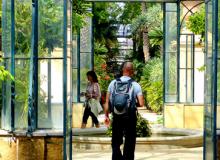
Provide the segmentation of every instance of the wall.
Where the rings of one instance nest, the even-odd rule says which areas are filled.
[[[26,137],[13,137],[13,139],[10,137],[1,137],[0,140],[0,160],[62,160],[63,158],[63,138],[61,137],[52,137],[54,138],[48,137],[34,137],[30,138]]]
[[[165,104],[164,107],[164,126],[168,128],[180,128],[197,129],[202,129],[203,127],[203,105],[176,104]]]

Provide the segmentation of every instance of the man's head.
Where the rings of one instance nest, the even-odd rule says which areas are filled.
[[[134,68],[132,62],[125,62],[122,69],[123,73],[123,76],[127,76],[132,77],[134,74]]]

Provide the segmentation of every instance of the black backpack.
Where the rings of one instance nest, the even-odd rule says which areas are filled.
[[[130,79],[127,81],[121,81],[121,80],[119,77],[114,84],[114,88],[112,94],[111,104],[111,108],[112,112],[116,113],[117,114],[122,114],[127,112],[129,108],[134,107],[135,105],[135,100],[133,90],[132,84],[133,80],[131,79]]]

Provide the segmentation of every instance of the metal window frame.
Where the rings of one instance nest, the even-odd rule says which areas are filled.
[[[194,41],[195,43],[195,35],[192,33],[182,33],[184,34],[180,34],[180,38],[182,36],[186,36],[186,58],[185,67],[181,67],[177,69],[180,70],[178,71],[185,70],[186,74],[185,76],[186,92],[186,96],[185,94],[186,98],[185,101],[181,102],[180,100],[181,103],[194,103],[194,82],[195,78],[194,80],[195,63],[194,63],[195,58],[194,45],[195,47]],[[192,73],[191,77],[191,81],[192,87],[190,90],[192,94],[192,101],[188,101],[188,88],[189,90],[188,85],[188,76],[187,74],[190,69]],[[188,45],[191,45],[191,53],[193,53],[189,56],[191,56],[190,60],[191,60],[192,67],[189,68],[187,64],[188,64],[188,49],[187,51]],[[188,43],[188,37],[192,38],[191,39],[191,44]],[[180,96],[180,91],[179,94]]]
[[[217,91],[218,83],[217,85],[218,63],[218,17],[218,0],[206,0],[205,3],[206,3],[205,8],[206,6],[206,24],[209,22],[207,18],[208,10],[208,2],[212,2],[212,27],[212,62],[210,68],[211,66],[211,73],[207,73],[212,75],[212,78],[210,82],[211,84],[211,118],[209,119],[212,123],[211,128],[211,133],[213,153],[211,153],[213,157],[213,160],[217,159],[217,141],[218,143],[217,136]],[[207,153],[206,145],[207,147],[206,140],[207,135],[206,126],[206,114],[205,112],[204,119],[204,132],[203,141],[204,139],[203,148],[204,148],[203,153],[203,159],[206,160],[206,151]],[[206,62],[208,57],[207,51],[208,43],[207,39],[206,38]],[[208,89],[206,82],[205,84],[205,92],[210,92],[206,89]],[[206,26],[205,33],[207,37],[207,24]],[[208,104],[205,100],[205,106]]]
[[[175,53],[177,54],[176,57],[177,64],[176,69],[177,78],[176,91],[175,95],[176,95],[176,101],[171,103],[175,103],[179,101],[179,97],[178,99],[179,93],[178,95],[179,87],[179,75],[178,71],[179,65],[178,67],[179,56],[179,52],[180,50],[178,49],[180,45],[180,34],[179,36],[180,30],[180,17],[178,17],[180,14],[180,10],[178,10],[178,5],[179,7],[180,5],[180,0],[178,0],[178,2],[176,3],[164,3],[163,16],[163,24],[164,34],[163,32],[164,39],[163,48],[164,46],[163,53],[163,78],[164,84],[163,93],[163,97],[164,103],[169,103],[166,98],[167,95],[172,95],[167,92],[169,79],[169,74],[166,74],[169,69],[168,65],[169,65],[166,61],[169,57],[170,53]],[[166,28],[166,13],[169,12],[174,12],[176,13],[177,25],[176,23],[177,31],[176,35],[177,41],[177,51],[169,52],[166,51]],[[176,11],[172,11],[166,10],[166,5],[168,4],[176,4]],[[177,4],[179,3],[179,5]]]
[[[38,55],[38,6],[38,0],[32,0],[32,20],[31,47],[30,66],[29,81],[28,110],[28,114],[27,118],[28,120],[28,124],[27,135],[31,136],[33,132],[38,128],[38,115],[37,111],[38,107],[38,61],[41,59],[57,59],[55,58],[39,58]],[[63,136],[64,140],[63,145],[63,159],[66,160],[68,155],[70,160],[72,159],[72,130],[68,130],[68,134],[71,137],[67,137],[67,118],[67,105],[73,105],[71,104],[67,104],[67,82],[68,84],[67,75],[67,18],[68,15],[67,10],[67,3],[71,4],[73,2],[70,0],[63,0],[63,28],[63,58],[58,58],[63,60],[63,119]],[[10,44],[11,51],[9,59],[11,62],[10,73],[11,71],[12,76],[15,76],[15,59],[30,59],[28,58],[15,58],[15,0],[10,0],[10,15],[11,31],[10,29],[11,35],[11,46]],[[13,132],[15,128],[14,110],[15,102],[15,83],[13,80],[11,83],[11,98],[10,96],[11,104],[11,111],[10,115],[11,117],[10,122],[10,127],[9,132]],[[66,148],[67,143],[68,139],[70,150],[68,154]],[[5,3],[9,0],[3,0],[3,9],[7,7]],[[49,72],[52,66],[48,66],[48,70]],[[3,99],[3,103],[5,103],[4,98]],[[52,87],[48,86],[48,89]],[[50,83],[50,80],[47,82]],[[51,79],[51,77],[48,78]]]
[[[33,131],[36,130],[37,126],[37,118],[38,96],[38,0],[33,0],[32,3],[32,28],[31,49],[30,64],[29,83],[29,87],[28,106],[28,127],[27,134],[32,134]]]
[[[10,69],[12,77],[13,76],[15,76],[15,11],[14,13],[15,7],[14,0],[11,0],[11,12],[12,10],[11,15],[11,69]],[[15,127],[15,122],[14,118],[15,112],[15,83],[13,80],[11,83],[11,131],[14,131]]]
[[[91,44],[91,51],[85,51],[81,52],[81,32],[80,28],[77,32],[78,32],[77,41],[77,102],[84,102],[81,99],[80,95],[81,89],[80,83],[81,81],[81,64],[80,66],[81,60],[81,54],[86,54],[90,55],[90,68],[88,69],[93,70],[94,70],[94,37],[93,39],[94,31],[94,19],[93,17],[89,17],[91,18],[91,26],[88,27],[91,27],[91,33],[90,37],[91,42],[90,46]],[[90,2],[92,3],[92,7],[87,10],[92,13],[93,13],[94,9],[94,2]]]
[[[81,54],[80,49],[80,29],[78,29],[77,34],[77,102],[80,102],[80,78],[81,80],[80,71],[81,66],[80,63],[80,57],[81,59],[80,52]]]

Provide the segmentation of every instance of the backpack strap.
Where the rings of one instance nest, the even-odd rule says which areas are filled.
[[[129,99],[131,104],[129,105],[134,106],[135,106],[136,100],[136,98],[134,96],[134,88],[132,86],[132,82],[135,82],[132,78],[128,80],[129,88]]]
[[[135,88],[132,88],[132,82],[134,82],[134,80],[132,78],[128,80],[129,92],[128,90],[129,93],[130,101],[134,100],[134,96],[133,89]]]
[[[121,81],[121,79],[119,78],[114,79],[117,81]]]

